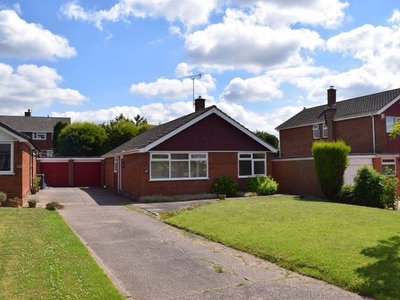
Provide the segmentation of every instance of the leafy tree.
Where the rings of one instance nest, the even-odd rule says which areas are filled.
[[[105,153],[104,144],[107,138],[107,135],[105,130],[102,126],[87,122],[79,122],[66,126],[60,133],[58,140],[58,144],[59,154],[63,156],[99,156]]]
[[[279,147],[279,140],[275,135],[267,133],[268,132],[262,131],[256,131],[255,133],[258,137],[264,141],[265,141],[274,147],[278,149]]]
[[[53,131],[53,138],[52,142],[54,154],[59,154],[58,144],[59,140],[58,139],[59,135],[63,128],[64,128],[69,125],[68,124],[68,123],[60,121],[54,126]]]
[[[317,141],[313,143],[312,149],[312,153],[314,157],[314,162],[319,183],[322,191],[327,198],[332,199],[340,192],[343,185],[344,179],[343,180],[344,173],[349,163],[348,154],[350,152],[351,148],[342,141],[335,141],[331,142],[321,141]]]
[[[400,122],[398,121],[394,123],[389,135],[391,139],[392,138],[393,139],[399,136],[400,134]]]
[[[107,134],[107,140],[105,146],[106,151],[109,151],[128,141],[134,137],[153,127],[147,123],[147,120],[139,115],[136,116],[134,121],[126,117],[122,113],[113,120],[108,123],[104,123],[101,125],[105,130]]]

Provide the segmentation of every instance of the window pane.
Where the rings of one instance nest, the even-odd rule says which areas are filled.
[[[171,154],[171,159],[186,159],[187,161],[188,157],[188,154],[182,153],[178,154]]]
[[[205,159],[207,158],[206,154],[191,154],[191,159]]]
[[[382,174],[387,175],[394,176],[396,174],[395,165],[383,165],[382,168]]]
[[[239,161],[239,176],[248,176],[252,175],[251,164],[252,166],[252,161],[248,160],[243,160],[245,161]]]
[[[254,153],[253,156],[254,159],[264,159],[265,157],[265,153]]]
[[[11,171],[11,144],[0,144],[0,171]]]
[[[191,172],[190,176],[193,177],[206,177],[207,175],[207,165],[206,161],[191,161],[190,164],[190,168]]]
[[[265,162],[263,161],[254,161],[254,175],[265,175]]]
[[[386,116],[386,130],[387,134],[388,132],[389,134],[393,127],[393,126],[396,121],[396,117],[390,116]]]
[[[152,154],[152,159],[167,159],[169,158],[168,154]]]
[[[171,178],[185,178],[189,177],[189,165],[188,161],[172,161],[171,164]]]
[[[252,158],[252,154],[239,154],[239,156],[242,160],[243,158],[246,159],[246,158],[251,159]]]
[[[169,178],[169,163],[168,161],[162,162],[157,162],[153,161],[152,163],[151,161],[151,177],[154,178]]]

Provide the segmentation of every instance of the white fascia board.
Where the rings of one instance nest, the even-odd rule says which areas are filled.
[[[398,96],[385,106],[376,113],[379,114],[384,113],[387,109],[398,101],[400,100],[400,95]]]

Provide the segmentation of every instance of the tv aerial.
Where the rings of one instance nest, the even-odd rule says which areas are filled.
[[[200,79],[203,75],[202,73],[198,73],[198,74],[188,76],[185,78],[190,78],[192,80],[193,86],[192,84],[193,98],[193,102],[195,99],[195,86],[194,88],[195,84],[194,86],[195,80],[196,78]]]

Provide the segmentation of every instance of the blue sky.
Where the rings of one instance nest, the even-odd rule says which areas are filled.
[[[195,85],[195,97],[200,95],[207,99],[206,106],[215,105],[226,113],[251,130],[261,130],[276,134],[274,128],[304,108],[326,103],[326,90],[332,85],[337,89],[338,100],[400,87],[398,72],[400,68],[400,3],[396,0],[356,0],[352,1],[334,0],[268,0],[264,1],[244,0],[130,0],[112,1],[24,0],[16,2],[0,0],[0,114],[21,115],[29,108],[34,116],[69,116],[75,121],[107,122],[122,113],[131,118],[139,114],[153,124],[160,124],[192,112],[193,81]],[[191,80],[190,76],[202,73],[202,77]]]

